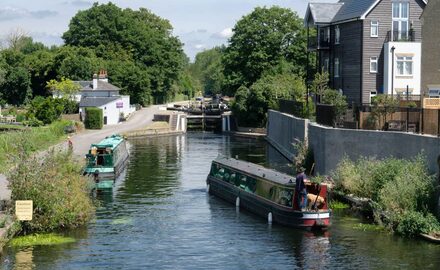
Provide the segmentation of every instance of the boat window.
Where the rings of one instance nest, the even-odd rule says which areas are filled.
[[[275,202],[281,205],[291,207],[293,206],[292,202],[293,196],[293,191],[290,189],[289,189],[278,187],[279,190],[278,194],[277,199]]]

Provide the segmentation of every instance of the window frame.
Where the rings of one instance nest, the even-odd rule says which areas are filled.
[[[340,76],[340,62],[339,58],[335,58],[334,61],[334,78],[339,78]]]
[[[370,24],[370,37],[375,37],[375,38],[379,37],[379,21],[377,20],[373,21],[371,21]],[[374,26],[376,30],[376,34],[373,34],[373,32]]]
[[[410,55],[400,55],[402,56],[396,55],[396,76],[402,77],[409,76],[414,76],[414,56]],[[411,71],[411,73],[407,73],[407,68],[410,63]],[[400,73],[399,64],[400,62],[402,65],[402,69],[403,73]]]
[[[340,29],[338,25],[336,26],[335,27],[335,44],[340,44]]]
[[[379,73],[378,72],[379,66],[379,58],[377,57],[370,57],[370,73],[375,74]],[[376,67],[375,70],[372,68],[373,66],[374,63]]]

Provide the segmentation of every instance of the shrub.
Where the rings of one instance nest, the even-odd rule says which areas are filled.
[[[30,107],[28,113],[28,119],[30,119],[34,116],[37,119],[41,121],[45,124],[49,124],[60,118],[62,112],[64,108],[62,103],[56,99],[49,97],[45,98],[38,96],[31,101]]]
[[[440,231],[440,225],[436,218],[430,213],[424,214],[420,212],[412,211],[406,211],[400,216],[396,217],[395,223],[397,223],[395,230],[398,234],[411,237],[417,236],[421,233],[427,234],[433,231]]]
[[[21,223],[24,233],[35,232],[46,232],[58,229],[67,228],[74,228],[85,224],[91,218],[94,208],[91,200],[89,196],[91,187],[87,179],[80,174],[81,167],[78,163],[74,161],[70,153],[57,153],[51,152],[42,158],[40,157],[28,158],[24,155],[20,155],[16,156],[16,162],[21,165],[10,172],[9,176],[11,191],[11,196],[13,200],[33,200],[34,207],[33,220]]]
[[[66,114],[75,114],[79,113],[79,103],[74,100],[72,100],[65,98],[60,98],[62,99],[58,99],[58,101],[63,107],[63,113]]]
[[[103,125],[103,113],[102,109],[90,107],[91,108],[86,108],[85,111],[86,117],[84,122],[86,130],[87,129],[102,129]]]

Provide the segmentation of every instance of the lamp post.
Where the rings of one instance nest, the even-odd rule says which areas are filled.
[[[392,57],[392,64],[391,81],[391,96],[393,100],[394,88],[394,62],[395,48],[394,45],[391,49]]]

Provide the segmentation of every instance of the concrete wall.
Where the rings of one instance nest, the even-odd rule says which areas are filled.
[[[267,126],[267,140],[285,156],[290,160],[292,160],[295,152],[293,145],[297,140],[303,141],[307,136],[307,132],[308,120],[295,117],[294,116],[278,112],[278,111],[269,110],[268,114],[269,114]]]
[[[311,123],[304,125],[305,120],[300,119],[274,111],[269,111],[268,140],[273,146],[287,157],[294,156],[294,150],[291,146],[294,137],[303,140],[305,132],[307,135],[309,144],[314,153],[316,165],[315,170],[320,174],[329,174],[337,165],[345,155],[353,159],[357,159],[362,156],[379,158],[392,157],[409,159],[414,157],[422,151],[427,158],[429,168],[432,173],[438,172],[437,158],[440,154],[440,138],[432,136],[422,135],[400,132],[392,132],[360,130],[341,129],[326,127]]]
[[[321,174],[326,174],[335,169],[339,161],[345,156],[355,160],[363,156],[381,158],[392,157],[408,159],[414,157],[420,153],[423,152],[427,159],[430,171],[434,173],[438,171],[437,158],[440,154],[440,139],[436,137],[425,136],[399,132],[391,132],[358,130],[338,129],[325,127],[314,124],[309,124],[309,144],[314,152],[316,164],[316,170]]]

